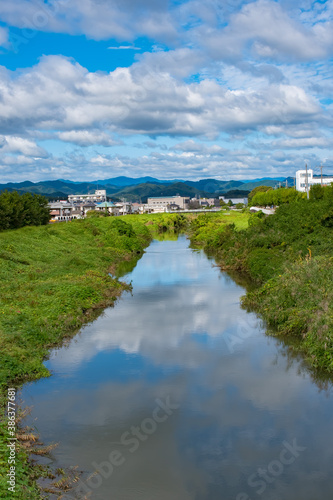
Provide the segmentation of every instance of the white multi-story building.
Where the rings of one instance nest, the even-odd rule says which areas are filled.
[[[106,190],[95,190],[95,194],[85,194],[69,195],[68,197],[68,201],[71,202],[85,201],[100,202],[106,201]]]
[[[296,190],[303,192],[309,191],[312,185],[317,184],[328,185],[333,183],[333,177],[329,176],[314,175],[312,169],[306,170],[298,170],[296,173]]]

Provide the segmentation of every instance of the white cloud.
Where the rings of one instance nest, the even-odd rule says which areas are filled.
[[[48,156],[48,153],[44,149],[40,147],[34,142],[30,140],[21,137],[13,136],[0,136],[0,150],[2,153],[6,153],[21,154],[26,156],[35,157],[39,157],[44,158]]]
[[[107,48],[110,50],[142,50],[138,47],[132,46],[111,46]]]
[[[221,2],[217,0],[176,2],[149,0],[59,0],[47,6],[43,0],[1,0],[0,15],[7,27],[0,27],[0,45],[6,46],[11,26],[20,27],[26,40],[32,29],[57,33],[84,34],[88,39],[109,40],[109,50],[142,50],[139,35],[150,37],[153,48],[150,53],[135,54],[135,63],[128,67],[120,67],[110,73],[92,72],[63,56],[45,56],[32,68],[12,71],[0,66],[0,168],[17,163],[17,171],[11,175],[20,176],[26,167],[26,177],[72,177],[80,169],[80,177],[95,178],[95,173],[90,171],[92,163],[101,178],[105,168],[118,173],[175,177],[189,177],[216,176],[220,178],[261,176],[260,168],[273,175],[292,174],[296,164],[302,166],[304,154],[316,161],[319,147],[326,158],[330,158],[333,107],[329,101],[333,91],[331,66],[328,62],[333,46],[333,0],[324,3],[305,0],[296,3],[289,0],[233,0]],[[53,157],[39,146],[38,141],[53,139],[73,145],[65,147],[72,152],[62,156],[65,146],[60,144],[58,154],[52,140]],[[84,155],[80,148],[95,146],[93,158]],[[114,155],[107,155],[98,147],[112,146]],[[164,145],[154,145],[152,140],[165,135]],[[133,157],[139,152],[138,142],[148,155]],[[42,158],[33,167],[31,158]],[[127,142],[131,152],[121,145]]]
[[[288,124],[314,120],[320,116],[320,107],[302,88],[291,85],[271,85],[259,90],[229,90],[211,80],[188,83],[177,80],[167,73],[147,72],[145,65],[136,64],[129,68],[119,68],[109,74],[91,73],[78,64],[59,56],[47,56],[38,65],[22,73],[13,73],[3,70],[0,76],[0,88],[3,98],[0,103],[1,127],[3,133],[36,129],[66,131],[84,130],[109,127],[110,130],[130,134],[203,136],[210,137],[218,136],[221,131],[252,130],[267,124]]]
[[[72,143],[80,146],[85,147],[93,145],[112,146],[120,144],[120,142],[115,140],[111,136],[104,132],[99,131],[77,130],[71,130],[73,131],[62,132],[58,134],[58,138],[63,141]]]
[[[168,10],[168,1],[154,2],[150,0],[142,0],[138,2],[110,0],[58,0],[47,4],[42,0],[2,0],[0,4],[0,16],[2,20],[10,25],[23,29],[61,33],[68,33],[74,35],[84,34],[90,38],[101,40],[113,38],[129,41],[139,34],[158,38],[165,41],[174,39],[178,36],[172,21],[172,17]]]
[[[305,26],[300,22],[295,20],[276,2],[268,0],[259,0],[246,5],[238,12],[233,15],[225,28],[208,31],[204,28],[201,32],[203,44],[207,47],[213,57],[233,61],[241,57],[242,53],[250,47],[254,56],[266,59],[304,61],[320,59],[332,54],[333,32],[331,22],[325,21],[315,24],[315,17],[311,26]]]
[[[0,47],[7,47],[8,45],[8,38],[9,34],[8,29],[0,26]]]

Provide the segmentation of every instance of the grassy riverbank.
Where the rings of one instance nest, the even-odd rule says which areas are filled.
[[[333,188],[327,188],[309,200],[303,199],[281,206],[273,216],[250,215],[249,228],[241,230],[233,225],[216,227],[207,225],[200,227],[199,219],[193,223],[190,231],[192,240],[214,254],[223,268],[247,273],[258,285],[257,289],[247,294],[243,300],[243,305],[258,312],[279,335],[291,336],[296,340],[294,348],[303,353],[310,365],[333,374],[333,198]]]
[[[50,375],[42,363],[51,348],[59,344],[67,337],[73,336],[83,324],[97,316],[102,309],[112,304],[124,288],[123,284],[109,276],[109,270],[115,270],[120,263],[140,255],[151,238],[148,228],[137,218],[131,219],[130,224],[119,218],[98,218],[68,223],[36,227],[27,227],[0,233],[0,278],[1,286],[0,309],[0,384],[1,388],[0,463],[0,498],[39,499],[37,488],[32,481],[34,473],[29,467],[23,447],[19,450],[16,466],[16,494],[7,491],[7,451],[8,433],[5,423],[5,396],[8,386],[16,386],[25,381]]]

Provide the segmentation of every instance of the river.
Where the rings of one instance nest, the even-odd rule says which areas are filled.
[[[51,377],[24,385],[21,394],[23,401],[34,408],[26,423],[36,426],[44,443],[59,442],[59,446],[52,452],[52,467],[77,466],[83,473],[76,490],[63,498],[83,498],[83,491],[93,500],[328,500],[333,499],[332,462],[332,426],[333,404],[331,384],[324,389],[313,378],[300,359],[289,357],[287,347],[277,339],[266,335],[264,326],[256,316],[241,309],[239,302],[245,291],[200,251],[191,250],[184,235],[176,241],[153,241],[134,269],[122,278],[133,285],[133,293],[126,293],[96,320],[82,329],[67,345],[53,351],[45,364],[52,373]],[[90,476],[98,468],[100,473]]]

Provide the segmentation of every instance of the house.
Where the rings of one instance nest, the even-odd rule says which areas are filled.
[[[65,202],[54,202],[48,204],[50,210],[51,220],[58,222],[82,218],[82,214],[80,208],[75,205],[71,203]]]
[[[133,203],[132,204],[132,213],[137,213],[141,214],[146,212],[147,210],[147,205],[145,204],[135,202]]]
[[[104,212],[106,211],[111,215],[119,215],[120,209],[119,205],[116,204],[112,202],[105,201],[95,205],[95,210],[98,211]]]
[[[77,205],[79,208],[83,217],[85,217],[88,211],[95,210],[96,205],[95,203],[90,201],[85,201],[87,202],[78,203]]]

